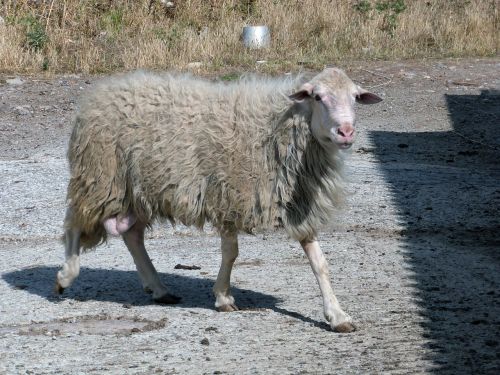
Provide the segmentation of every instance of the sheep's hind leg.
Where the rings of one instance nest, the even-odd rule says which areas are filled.
[[[330,282],[327,262],[316,240],[310,241],[305,240],[300,242],[309,260],[311,267],[320,287],[323,298],[325,319],[329,322],[332,329],[337,332],[345,333],[354,331],[355,327],[351,322],[351,318],[341,308],[335,296]]]
[[[216,298],[215,306],[218,311],[223,312],[229,312],[238,310],[233,297],[230,293],[230,278],[233,265],[238,255],[238,251],[237,232],[228,232],[221,232],[221,243],[222,259],[220,268],[215,285],[214,284],[213,291]]]
[[[61,270],[58,271],[56,279],[55,292],[59,294],[62,294],[65,288],[69,287],[79,274],[80,268],[79,258],[80,254],[80,237],[81,233],[80,230],[74,228],[68,227],[65,232],[64,240],[65,244],[65,261]],[[68,208],[65,221],[65,225],[70,226],[72,212],[70,208]]]
[[[158,303],[169,304],[175,304],[179,302],[181,298],[168,293],[166,288],[160,280],[157,272],[148,255],[144,245],[144,237],[145,225],[141,223],[137,222],[127,231],[121,234],[128,249],[132,256],[144,289],[147,292],[152,292],[153,300]]]

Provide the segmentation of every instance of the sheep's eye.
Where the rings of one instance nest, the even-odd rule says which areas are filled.
[[[319,95],[315,95],[315,100],[317,101],[321,101],[321,97]]]

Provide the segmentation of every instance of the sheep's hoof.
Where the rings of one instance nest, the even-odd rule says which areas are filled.
[[[158,298],[153,298],[153,300],[155,303],[164,304],[176,304],[180,302],[182,298],[168,293]]]
[[[333,326],[333,331],[339,333],[348,333],[356,331],[356,327],[353,324],[349,322],[345,322],[340,324],[339,324],[334,327]]]
[[[61,294],[64,292],[65,288],[64,289],[56,279],[55,287],[54,285],[54,291],[55,293],[60,295]]]
[[[240,309],[234,304],[226,304],[218,307],[215,309],[219,312],[230,312],[237,311]]]

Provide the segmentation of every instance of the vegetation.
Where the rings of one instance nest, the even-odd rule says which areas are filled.
[[[498,0],[211,0],[175,0],[171,2],[156,0],[5,0],[0,3],[0,72],[74,72],[95,73],[140,68],[184,70],[192,62],[202,72],[220,71],[228,68],[274,72],[304,67],[318,69],[327,64],[337,63],[351,59],[398,59],[430,57],[492,56],[498,53]],[[242,27],[250,24],[265,24],[271,28],[272,43],[270,48],[263,50],[249,50],[244,48],[240,39]],[[256,60],[267,60],[265,64],[256,64]]]

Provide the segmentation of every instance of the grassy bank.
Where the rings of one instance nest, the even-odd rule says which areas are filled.
[[[426,57],[492,56],[498,52],[499,0],[273,0],[179,0],[170,2],[155,0],[38,0],[23,1],[7,0],[0,2],[0,71],[27,73],[44,71],[96,73],[144,68],[184,70],[191,62],[202,62],[201,70],[207,72],[233,67],[241,69],[254,69],[256,60],[267,60],[261,69],[271,72],[295,69],[299,66],[320,69],[323,65],[351,59],[398,59]],[[271,28],[272,46],[265,50],[248,50],[243,47],[240,38],[242,27],[249,24],[266,24]]]

